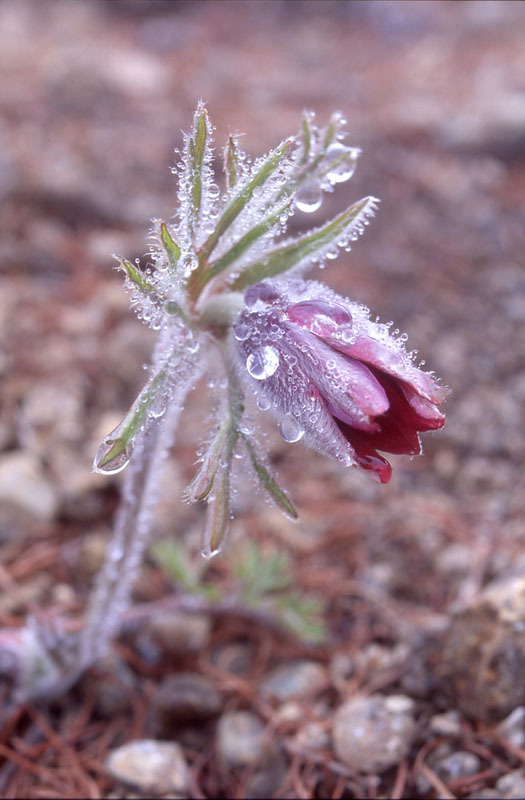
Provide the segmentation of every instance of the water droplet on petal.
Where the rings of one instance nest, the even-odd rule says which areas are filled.
[[[234,334],[235,338],[239,341],[243,341],[247,340],[250,336],[251,331],[250,327],[246,324],[241,322],[234,326]]]
[[[291,414],[285,414],[279,423],[279,430],[282,437],[286,442],[293,443],[297,442],[304,436],[304,430],[297,421]]]
[[[279,365],[279,355],[277,350],[273,346],[266,345],[257,350],[249,355],[246,362],[246,367],[250,376],[257,380],[264,380],[272,376],[276,371]]]
[[[319,209],[322,203],[323,198],[322,191],[319,185],[315,183],[311,183],[302,187],[298,192],[295,199],[295,204],[298,209],[306,213],[312,213]]]
[[[342,341],[349,344],[353,344],[355,341],[355,336],[354,331],[350,328],[344,328],[341,333],[341,337]]]
[[[271,402],[269,398],[263,395],[259,395],[257,398],[257,404],[258,408],[262,411],[264,411],[268,410],[271,406]]]

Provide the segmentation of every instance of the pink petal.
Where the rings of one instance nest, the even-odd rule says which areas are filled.
[[[439,385],[429,373],[423,371],[412,364],[404,351],[385,342],[381,342],[370,336],[365,336],[361,334],[354,341],[347,343],[338,339],[330,338],[330,345],[335,349],[349,356],[374,366],[380,370],[410,385],[417,394],[435,404],[440,404],[445,398],[448,392],[446,388]]]

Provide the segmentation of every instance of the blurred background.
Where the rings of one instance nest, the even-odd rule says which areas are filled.
[[[362,688],[394,686],[435,714],[459,707],[468,719],[499,720],[522,703],[521,695],[483,708],[484,691],[469,699],[454,678],[455,650],[437,677],[428,678],[428,653],[417,646],[403,668],[387,659],[405,640],[391,613],[411,619],[421,638],[445,635],[453,615],[477,608],[483,587],[493,579],[518,577],[524,572],[525,516],[525,272],[524,268],[525,120],[524,2],[459,2],[230,0],[191,2],[180,0],[4,0],[0,5],[0,494],[0,623],[16,627],[35,606],[80,615],[118,503],[120,476],[105,478],[89,472],[98,441],[118,422],[142,384],[154,336],[131,313],[111,256],[142,257],[150,219],[174,214],[176,186],[169,169],[198,98],[205,100],[216,128],[217,168],[228,132],[245,132],[244,149],[256,156],[298,129],[302,109],[315,109],[319,125],[337,108],[348,118],[348,144],[364,149],[354,178],[327,197],[316,215],[292,217],[292,229],[315,225],[367,193],[382,198],[379,214],[360,241],[319,277],[409,335],[408,342],[451,389],[444,431],[424,437],[424,456],[413,460],[396,457],[393,478],[387,487],[280,440],[270,423],[272,462],[302,515],[295,526],[247,490],[239,495],[229,551],[207,570],[209,580],[225,587],[235,580],[231,567],[249,535],[262,553],[286,552],[293,587],[316,600],[325,643],[316,660],[333,679],[334,657]],[[185,543],[190,560],[197,551],[203,510],[182,505],[179,498],[190,477],[207,410],[205,385],[191,404],[171,461],[156,524],[159,537]],[[251,648],[244,674],[248,695],[228,684],[233,706],[256,704],[256,681],[290,655],[289,643],[271,640],[269,633],[243,630],[240,621],[215,620],[192,664],[202,674],[215,662],[215,683],[231,668],[223,648]],[[150,694],[162,676],[164,650],[147,635],[133,679],[139,695],[147,674]],[[171,591],[170,575],[152,558],[137,586],[137,600],[155,600]],[[378,646],[394,683],[356,654]],[[12,767],[6,777],[32,791],[31,777]],[[314,796],[320,785],[312,780],[303,796]],[[49,744],[51,764],[60,769],[59,757]],[[489,768],[479,755],[475,773]],[[512,663],[525,659],[522,643]],[[122,741],[122,724],[111,743]],[[474,786],[466,781],[458,797]]]

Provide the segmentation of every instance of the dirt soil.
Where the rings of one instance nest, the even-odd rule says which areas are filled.
[[[524,797],[525,773],[523,612],[507,627],[507,595],[525,573],[525,294],[523,198],[525,194],[525,4],[521,2],[338,2],[130,0],[5,0],[0,6],[0,373],[0,628],[15,631],[33,614],[81,619],[119,499],[120,479],[90,474],[92,459],[101,438],[118,422],[142,384],[154,336],[131,313],[111,256],[142,257],[150,218],[172,216],[177,196],[171,165],[198,98],[206,100],[222,147],[228,131],[245,131],[244,147],[256,156],[297,129],[303,108],[314,109],[321,123],[337,108],[347,116],[351,143],[364,149],[357,172],[306,222],[319,223],[366,193],[382,198],[378,215],[361,240],[320,275],[328,284],[397,326],[451,390],[444,431],[424,436],[424,456],[412,460],[394,456],[394,476],[386,487],[297,446],[285,444],[270,424],[272,463],[302,514],[295,525],[242,486],[228,549],[206,569],[198,614],[181,615],[170,569],[150,555],[137,582],[133,600],[147,610],[126,629],[110,658],[54,704],[13,704],[10,683],[2,684],[0,726],[0,793],[4,798],[147,797],[150,788],[117,780],[105,764],[109,752],[138,738],[178,743],[188,768],[185,787],[158,791],[166,797],[401,798]],[[264,556],[285,552],[289,581],[297,594],[314,600],[318,642],[299,639],[273,614],[271,598],[261,610],[223,602],[239,592],[235,566],[249,539]],[[195,568],[204,511],[179,499],[193,473],[196,447],[205,430],[208,390],[202,384],[189,405],[171,461],[156,521],[156,537],[181,543]],[[353,727],[338,714],[344,704],[363,697],[378,703],[401,696],[411,722],[388,737],[372,712],[356,765]],[[226,741],[241,710],[262,733],[254,757],[235,763]],[[181,712],[172,680],[189,675],[199,699]],[[267,689],[283,665],[295,669],[292,688]],[[503,595],[486,601],[485,587],[497,580]],[[382,764],[373,759],[376,750],[393,754]],[[162,610],[168,628],[154,627]]]

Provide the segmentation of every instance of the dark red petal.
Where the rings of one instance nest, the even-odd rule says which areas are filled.
[[[444,425],[444,418],[433,408],[422,406],[419,413],[410,403],[411,391],[393,378],[370,366],[369,367],[383,387],[389,399],[390,407],[384,414],[376,416],[374,420],[380,427],[375,433],[356,429],[347,424],[336,419],[338,426],[355,451],[358,463],[363,469],[371,469],[377,472],[382,482],[390,480],[391,468],[387,461],[377,454],[377,450],[395,454],[419,454],[421,450],[418,432],[435,429]]]

